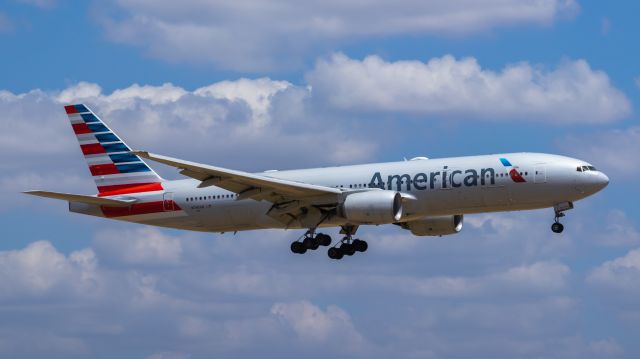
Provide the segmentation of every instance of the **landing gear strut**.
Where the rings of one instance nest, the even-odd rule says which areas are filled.
[[[566,215],[562,212],[569,210],[573,208],[573,202],[564,202],[555,205],[554,208],[555,215],[554,222],[551,227],[551,230],[555,233],[562,233],[565,227],[560,223],[560,219]]]
[[[291,244],[291,252],[298,254],[304,254],[308,250],[315,250],[319,248],[319,246],[329,246],[332,240],[330,236],[322,233],[315,233],[315,229],[310,229],[300,238]]]
[[[338,260],[343,258],[346,255],[351,256],[357,252],[364,252],[368,249],[368,245],[366,241],[358,239],[353,239],[353,236],[357,230],[357,226],[347,225],[342,227],[341,233],[345,235],[340,242],[333,247],[328,250],[328,254],[329,258]]]

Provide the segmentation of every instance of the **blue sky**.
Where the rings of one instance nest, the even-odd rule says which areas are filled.
[[[637,209],[640,141],[637,111],[640,99],[640,53],[636,44],[638,3],[629,1],[608,2],[561,0],[413,1],[364,1],[357,4],[247,1],[230,4],[222,1],[108,0],[101,1],[9,0],[0,4],[0,149],[9,154],[0,163],[0,191],[6,205],[0,211],[0,356],[16,358],[63,357],[178,359],[220,357],[254,357],[268,352],[281,357],[382,357],[458,358],[462,357],[637,358],[640,352],[636,334],[640,327],[640,213]],[[95,190],[61,106],[75,100],[88,103],[133,147],[242,170],[280,169],[394,160],[421,155],[436,157],[503,152],[534,151],[564,154],[587,160],[608,174],[612,182],[602,193],[578,203],[565,219],[566,230],[560,237],[551,233],[552,210],[466,216],[463,232],[447,238],[417,238],[395,226],[364,228],[358,234],[370,242],[368,253],[336,264],[321,253],[294,257],[287,249],[300,231],[269,231],[219,235],[155,229],[69,214],[64,203],[22,196],[18,192],[35,188],[81,193]],[[181,178],[171,168],[156,167],[165,178]]]

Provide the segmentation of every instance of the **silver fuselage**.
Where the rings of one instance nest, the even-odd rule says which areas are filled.
[[[563,156],[535,153],[511,153],[491,155],[433,159],[421,159],[408,161],[268,172],[259,173],[264,176],[343,189],[345,194],[368,190],[373,187],[401,192],[413,196],[415,200],[404,202],[402,222],[433,216],[536,209],[551,207],[559,203],[577,201],[593,194],[607,185],[608,177],[599,171],[578,171],[577,167],[590,165],[584,161]],[[158,226],[200,231],[221,232],[276,228],[307,228],[313,225],[302,221],[283,223],[266,214],[272,207],[272,202],[238,198],[235,193],[214,186],[199,188],[200,180],[187,179],[163,182],[163,191],[135,194],[142,203],[164,201],[166,211],[119,216],[115,219]],[[71,203],[71,211],[104,217],[99,206],[83,205]],[[320,226],[325,227],[349,224],[348,220],[339,216],[334,216],[322,222]],[[508,173],[514,168],[521,175],[522,181],[517,183]],[[500,162],[500,158],[507,158],[513,167],[506,167]]]

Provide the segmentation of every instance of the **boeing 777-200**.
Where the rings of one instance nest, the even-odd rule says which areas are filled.
[[[406,161],[308,169],[251,173],[187,161],[142,151],[133,151],[84,104],[64,106],[98,190],[95,196],[41,191],[29,191],[24,193],[68,201],[71,212],[156,226],[207,232],[230,232],[274,228],[308,230],[299,239],[291,244],[291,251],[300,254],[327,245],[329,258],[338,259],[368,250],[367,241],[353,238],[360,225],[395,224],[418,236],[440,236],[458,233],[462,228],[464,215],[474,213],[554,208],[555,218],[551,228],[556,234],[564,231],[560,219],[566,210],[573,208],[573,202],[587,197],[604,188],[610,179],[586,161],[563,156],[537,153],[514,153],[435,159],[419,157]],[[188,179],[166,181],[146,164],[143,159],[159,162],[177,168]],[[331,237],[317,231],[324,227],[341,227],[342,238],[332,245]]]

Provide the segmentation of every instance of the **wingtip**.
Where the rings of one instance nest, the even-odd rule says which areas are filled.
[[[131,154],[146,158],[150,157],[149,156],[149,152],[147,151],[134,150],[130,152]]]

